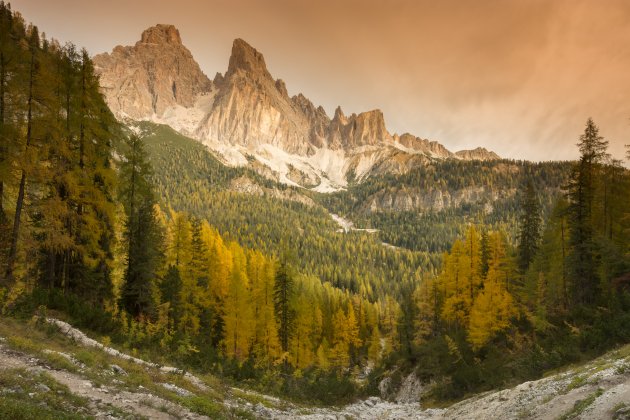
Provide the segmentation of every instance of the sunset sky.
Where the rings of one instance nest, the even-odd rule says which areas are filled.
[[[377,108],[383,110],[389,130],[437,140],[453,150],[483,146],[505,157],[540,160],[577,158],[576,143],[587,118],[591,115],[611,144],[610,152],[621,159],[625,145],[630,142],[630,1],[624,0],[512,0],[481,1],[419,0],[364,1],[238,0],[203,1],[123,0],[97,1],[83,0],[11,0],[12,7],[52,37],[86,47],[93,54],[111,50],[116,45],[134,45],[145,28],[161,22],[177,25],[184,42],[209,77],[226,70],[233,38],[241,37],[264,54],[271,75],[284,80],[291,95],[301,92],[331,115],[338,104],[347,114]]]

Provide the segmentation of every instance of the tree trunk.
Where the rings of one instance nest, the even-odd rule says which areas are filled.
[[[5,136],[4,132],[5,116],[5,94],[6,72],[6,66],[4,52],[0,51],[0,137],[0,164],[6,159],[6,145],[8,140]],[[0,225],[4,223],[5,217],[3,198],[4,182],[0,179]]]
[[[8,257],[6,272],[6,281],[10,283],[13,279],[14,266],[17,253],[17,244],[19,235],[19,231],[24,200],[26,181],[26,170],[22,169],[21,179],[18,194],[11,241],[11,245]],[[34,64],[35,56],[35,50],[32,46],[31,54],[30,71],[28,97],[27,124],[27,130],[25,152],[27,152],[31,142],[32,136],[32,113],[33,91],[35,68]]]

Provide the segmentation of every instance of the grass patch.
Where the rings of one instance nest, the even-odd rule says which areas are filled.
[[[77,372],[78,370],[76,365],[64,355],[58,352],[50,351],[45,351],[39,356],[44,360],[48,363],[47,364],[56,369],[69,371],[70,372]]]
[[[620,365],[615,369],[615,373],[619,375],[625,374],[626,373],[630,371],[630,363],[624,362],[626,363],[624,363]]]
[[[57,382],[51,377],[44,373],[33,374],[23,369],[0,370],[0,419],[49,419],[53,420],[60,419],[79,419],[90,418],[87,411],[88,400],[71,393],[67,387]]]
[[[599,388],[596,392],[590,395],[584,399],[576,401],[572,410],[562,416],[559,420],[567,420],[574,419],[587,409],[597,398],[603,394],[603,389]]]
[[[44,361],[50,366],[55,369],[73,372],[77,372],[77,367],[67,358],[55,351],[45,351],[43,345],[23,336],[11,335],[5,341],[6,345],[14,350],[35,356]]]
[[[567,393],[572,390],[583,386],[586,385],[587,381],[587,376],[577,375],[571,381],[567,386],[565,389],[564,393]]]
[[[59,333],[58,329],[52,328],[47,324],[22,322],[8,318],[0,318],[0,336],[4,337],[3,346],[37,358],[54,368],[78,373],[79,369],[77,365],[81,366],[80,375],[98,388],[105,386],[115,389],[133,392],[149,392],[172,403],[178,404],[194,412],[213,418],[247,418],[247,412],[237,413],[232,409],[227,409],[222,403],[228,389],[221,380],[210,374],[200,376],[201,381],[208,385],[208,390],[201,390],[187,380],[183,374],[162,372],[159,368],[135,363],[131,360],[106,354],[102,349],[78,346],[73,341]],[[18,397],[1,395],[1,391],[6,388],[0,381],[0,394],[4,411],[0,411],[0,419],[26,418],[35,419],[64,419],[85,418],[87,414],[78,414],[72,403],[65,411],[52,409],[50,405],[41,405],[40,409],[25,407],[26,417],[14,414],[21,404],[31,403],[28,399],[29,387],[20,387],[26,392],[27,400],[22,394]],[[189,391],[195,395],[188,397],[183,397],[163,387],[161,383],[168,383]],[[126,418],[129,414],[110,405],[107,409],[114,416]],[[120,366],[127,374],[115,374],[111,368],[112,363]],[[157,409],[168,412],[169,406],[165,404]],[[60,394],[60,399],[66,399],[68,392]]]
[[[227,418],[224,408],[221,404],[199,396],[193,396],[189,397],[178,397],[177,400],[181,405],[196,413],[207,416],[213,419],[223,419]]]
[[[250,403],[253,405],[261,404],[265,407],[270,408],[278,408],[276,404],[268,399],[260,395],[253,393],[246,392],[235,388],[232,392],[235,397],[241,399]]]
[[[43,346],[25,337],[21,336],[16,336],[12,335],[8,336],[6,341],[7,345],[15,350],[21,351],[27,353],[34,353],[39,354],[43,351]]]

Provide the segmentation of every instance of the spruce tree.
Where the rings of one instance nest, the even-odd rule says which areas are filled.
[[[518,256],[519,268],[523,273],[528,269],[535,256],[539,246],[541,233],[541,227],[540,204],[534,187],[531,181],[528,181],[522,196],[521,203],[521,212],[519,235]]]
[[[293,273],[291,268],[286,261],[282,261],[276,273],[274,289],[274,303],[275,313],[278,325],[278,335],[282,351],[285,353],[289,351],[289,344],[293,334],[294,326],[295,313],[291,305],[294,292],[294,284]]]
[[[578,145],[581,155],[579,162],[573,168],[568,187],[569,206],[568,210],[569,222],[569,243],[571,250],[569,257],[569,265],[574,304],[592,304],[597,297],[598,281],[596,259],[596,245],[593,215],[593,206],[596,195],[596,178],[599,166],[605,157],[608,143],[600,136],[598,127],[594,124],[593,120],[588,118],[584,132],[581,136]]]
[[[181,301],[182,281],[179,271],[177,268],[171,265],[168,269],[166,274],[160,283],[161,301],[165,303],[169,303],[169,318],[173,321],[173,325],[177,325],[181,316],[182,305]]]
[[[141,139],[136,136],[131,136],[127,142],[129,149],[126,159],[121,166],[122,196],[127,218],[125,229],[125,235],[127,242],[127,261],[120,301],[122,307],[134,316],[144,315],[149,316],[154,315],[155,305],[155,288],[157,284],[157,273],[162,261],[163,234],[157,221],[154,207],[155,200],[149,178],[150,174],[150,169]]]

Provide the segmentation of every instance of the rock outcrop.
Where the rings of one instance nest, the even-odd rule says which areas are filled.
[[[346,116],[339,107],[331,119],[322,107],[317,107],[301,93],[291,97],[283,80],[271,77],[262,54],[242,39],[234,40],[226,74],[217,73],[212,81],[203,73],[190,52],[182,43],[179,31],[171,25],[158,25],[144,31],[140,40],[132,47],[116,47],[111,53],[98,55],[94,59],[108,104],[117,117],[166,123],[183,134],[201,141],[217,152],[230,165],[266,166],[260,173],[271,172],[273,178],[285,183],[326,191],[332,191],[344,186],[349,178],[360,180],[379,173],[403,173],[432,159],[497,159],[497,155],[482,149],[453,153],[437,142],[418,138],[409,134],[393,135],[388,132],[383,114],[379,109]]]
[[[479,204],[492,203],[497,200],[515,195],[515,190],[511,189],[497,191],[483,186],[469,187],[451,191],[438,189],[424,190],[413,188],[399,188],[391,190],[382,190],[367,198],[363,206],[365,211],[371,212],[388,211],[403,211],[436,212],[455,207],[459,207],[465,204]],[[492,206],[485,210],[491,212]]]
[[[495,160],[501,159],[495,152],[489,151],[487,149],[480,147],[470,150],[463,150],[455,152],[455,156],[460,159],[465,160],[478,160],[482,161]]]
[[[100,74],[100,80],[107,102],[114,114],[140,120],[149,118],[154,115],[161,116],[168,108],[178,105],[187,108],[192,107],[199,96],[211,91],[212,83],[202,71],[190,52],[182,43],[179,32],[173,25],[158,25],[144,31],[135,46],[122,47],[118,46],[109,54],[101,54],[94,57],[95,70]]]

